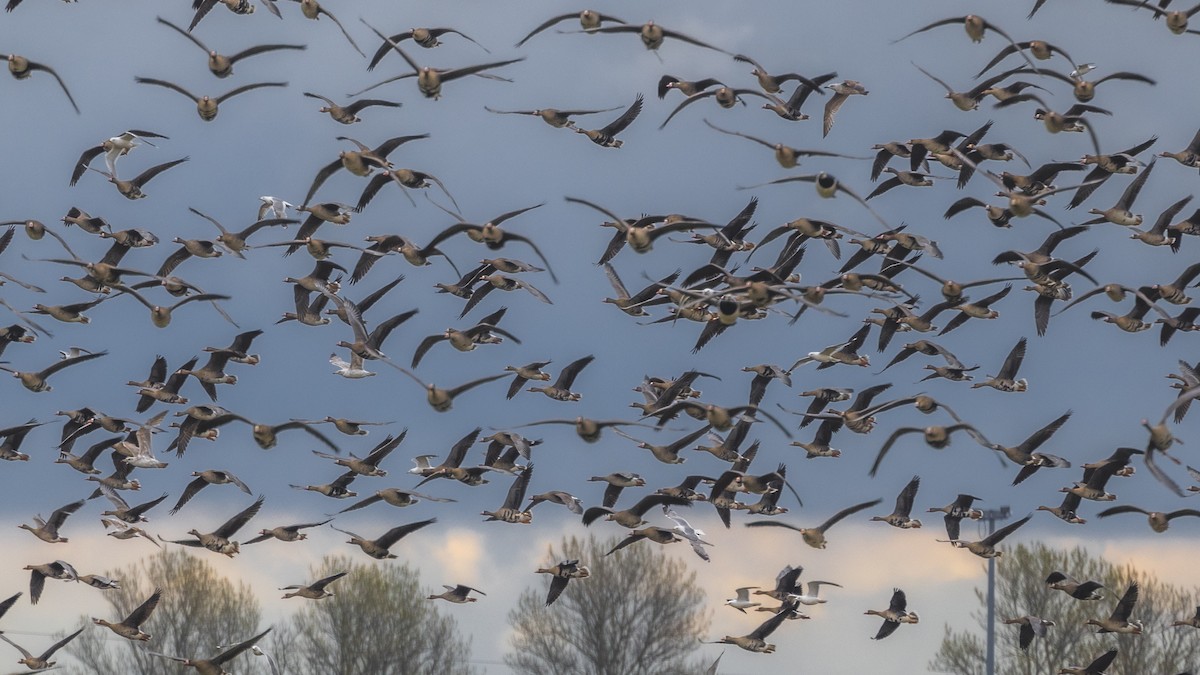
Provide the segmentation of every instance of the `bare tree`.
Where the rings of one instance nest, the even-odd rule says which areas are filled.
[[[706,665],[695,657],[699,640],[708,629],[710,618],[704,607],[705,596],[684,563],[664,554],[656,543],[642,542],[606,556],[618,540],[597,540],[592,535],[585,540],[565,538],[557,552],[552,548],[547,554],[548,565],[566,559],[578,559],[592,571],[588,578],[572,580],[554,604],[546,606],[549,579],[523,592],[508,618],[513,629],[512,652],[505,656],[505,663],[517,673],[532,675],[622,675],[635,672],[647,675],[668,675],[703,672]]]
[[[235,643],[260,631],[261,610],[258,601],[246,584],[235,584],[218,574],[211,565],[200,558],[184,551],[168,549],[119,570],[105,571],[105,575],[121,581],[121,589],[103,592],[109,606],[107,615],[95,617],[115,621],[122,620],[158,588],[163,590],[161,601],[142,629],[152,636],[148,643],[116,638],[107,630],[88,630],[65,648],[84,665],[86,673],[121,673],[125,675],[160,675],[170,669],[163,659],[149,655],[146,648],[173,655],[207,657],[218,653],[217,645]],[[82,617],[89,624],[91,617]]]
[[[1120,650],[1111,672],[1175,673],[1195,667],[1200,661],[1200,645],[1192,627],[1171,627],[1172,621],[1191,617],[1195,612],[1200,589],[1175,587],[1129,566],[1119,567],[1078,547],[1064,552],[1039,543],[1029,548],[1022,544],[1008,551],[997,567],[997,672],[1003,675],[1042,675],[1068,665],[1085,665],[1111,648]],[[974,591],[981,607],[975,614],[981,632],[952,631],[948,626],[940,650],[929,665],[930,670],[965,675],[982,675],[984,668],[985,591]],[[1093,634],[1095,628],[1085,625],[1088,620],[1107,618],[1128,586],[1135,581],[1141,588],[1131,619],[1143,621],[1144,635]],[[1094,580],[1104,584],[1104,599],[1081,601],[1048,587],[1044,580],[1053,571],[1061,571],[1081,581]],[[1019,649],[1017,626],[1003,625],[1003,619],[1031,615],[1056,622],[1044,638],[1035,638],[1027,650]]]
[[[426,600],[417,573],[406,564],[357,563],[344,556],[327,556],[310,576],[315,579],[347,571],[332,589],[335,595],[319,600],[304,601],[303,605],[287,624],[276,631],[271,653],[278,661],[282,671],[295,675],[448,675],[469,674],[470,643],[460,635],[456,621],[440,612],[436,604]]]

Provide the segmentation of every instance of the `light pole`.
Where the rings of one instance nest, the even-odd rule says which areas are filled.
[[[995,573],[996,557],[988,558],[987,614],[986,675],[995,675]],[[986,521],[987,537],[994,533],[996,522],[1009,519],[1011,511],[1008,505],[995,509],[984,510],[981,520]]]

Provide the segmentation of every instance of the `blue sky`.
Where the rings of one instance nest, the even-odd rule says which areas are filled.
[[[2,220],[36,218],[63,235],[84,260],[100,259],[108,244],[57,222],[72,205],[125,227],[150,228],[163,243],[127,254],[126,266],[153,271],[174,248],[171,237],[212,238],[216,230],[186,210],[190,205],[237,229],[251,223],[261,194],[300,202],[317,170],[350,146],[334,137],[347,134],[371,146],[397,135],[431,134],[392,153],[395,166],[427,171],[443,180],[470,222],[545,202],[505,226],[536,241],[559,274],[527,277],[555,302],[546,306],[526,294],[493,294],[463,320],[460,301],[432,289],[457,277],[443,261],[418,269],[391,255],[344,295],[356,300],[401,273],[408,278],[367,316],[373,322],[416,307],[421,313],[395,331],[383,351],[405,364],[421,338],[508,305],[502,326],[522,339],[464,354],[436,345],[416,372],[443,386],[550,358],[552,371],[583,355],[597,356],[575,383],[584,400],[563,404],[529,392],[505,402],[505,380],[468,392],[445,414],[434,414],[413,382],[383,365],[376,377],[353,382],[332,376],[326,360],[346,326],[273,325],[293,296],[283,277],[307,274],[313,263],[302,251],[284,259],[276,248],[183,263],[176,272],[208,291],[235,296],[225,306],[243,330],[261,328],[259,367],[231,366],[241,381],[220,391],[220,404],[259,422],[339,416],[396,423],[365,438],[334,437],[360,455],[388,432],[408,427],[410,436],[385,464],[389,477],[356,482],[360,495],[387,486],[412,487],[408,457],[444,453],[466,431],[560,417],[633,418],[633,391],[643,375],[672,376],[693,367],[723,378],[702,381],[703,400],[728,405],[742,403],[750,380],[739,368],[762,362],[788,365],[804,354],[846,339],[877,302],[851,296],[828,300],[846,319],[809,312],[793,327],[781,316],[739,324],[693,356],[696,324],[642,326],[599,301],[612,293],[597,260],[611,234],[595,212],[562,200],[579,196],[623,215],[682,212],[723,224],[756,195],[755,240],[779,224],[805,215],[875,234],[880,225],[850,199],[820,200],[806,183],[737,190],[796,173],[831,172],[863,196],[870,191],[869,162],[809,159],[792,172],[779,168],[766,148],[707,129],[704,117],[717,125],[797,147],[868,156],[872,144],[996,124],[985,141],[1012,143],[1036,165],[1090,153],[1086,135],[1047,134],[1030,106],[962,113],[910,61],[961,88],[1006,43],[994,33],[976,45],[955,25],[891,43],[908,31],[960,12],[979,11],[1018,40],[1045,39],[1098,66],[1095,77],[1126,70],[1154,77],[1158,85],[1109,81],[1092,103],[1115,113],[1094,121],[1102,149],[1112,152],[1159,135],[1151,152],[1182,149],[1196,132],[1189,71],[1160,64],[1191,62],[1200,44],[1124,7],[1056,0],[1027,22],[1028,3],[754,3],[611,3],[602,10],[636,24],[650,20],[735,53],[747,53],[770,70],[859,80],[871,93],[847,101],[827,139],[820,136],[820,96],[805,106],[814,119],[790,123],[758,108],[757,97],[728,111],[701,100],[658,129],[682,97],[653,95],[663,73],[756,89],[749,67],[720,53],[673,41],[650,53],[634,35],[540,34],[518,50],[511,45],[548,16],[568,10],[558,3],[420,2],[400,10],[385,2],[327,3],[368,55],[378,43],[359,17],[389,33],[417,26],[454,26],[492,50],[490,55],[452,34],[435,51],[405,45],[419,63],[449,68],[525,56],[496,73],[512,83],[470,77],[445,84],[441,101],[423,99],[410,79],[386,85],[369,95],[404,103],[399,109],[371,108],[351,128],[335,124],[304,91],[337,99],[404,70],[394,54],[372,72],[329,20],[308,21],[287,1],[282,22],[261,9],[247,18],[216,7],[194,34],[224,54],[266,42],[307,44],[306,52],[274,52],[238,62],[230,79],[214,79],[198,49],[154,20],[155,15],[186,26],[189,10],[145,1],[63,3],[29,0],[0,20],[0,45],[58,70],[83,111],[77,116],[47,74],[0,79],[7,162],[0,165]],[[715,543],[708,566],[680,549],[710,595],[713,637],[750,632],[756,622],[720,605],[739,585],[769,585],[783,564],[805,564],[806,576],[841,582],[809,623],[781,628],[775,657],[726,650],[722,672],[754,672],[801,655],[816,673],[862,669],[899,673],[921,672],[941,641],[941,623],[966,621],[984,568],[972,555],[935,542],[941,522],[904,533],[864,518],[885,511],[912,474],[922,475],[918,511],[970,492],[1021,517],[1079,477],[1078,469],[1041,472],[1017,488],[1008,487],[1014,473],[964,436],[939,453],[910,436],[895,446],[875,480],[866,471],[892,428],[931,422],[907,408],[884,414],[872,435],[838,434],[839,459],[807,460],[771,425],[757,425],[758,472],[784,461],[806,508],[784,496],[786,522],[810,526],[847,504],[883,497],[884,505],[831,529],[829,550],[811,550],[785,530],[724,529],[704,504],[685,515]],[[1079,465],[1146,442],[1140,418],[1157,418],[1174,395],[1163,376],[1193,357],[1187,333],[1159,349],[1156,330],[1131,336],[1087,317],[1092,309],[1116,310],[1099,297],[1054,319],[1042,339],[1034,334],[1030,295],[1018,281],[993,322],[972,321],[938,342],[990,375],[1019,336],[1028,336],[1027,393],[1008,394],[941,381],[919,384],[923,356],[876,374],[909,335],[899,334],[886,354],[871,353],[871,368],[797,369],[793,390],[772,383],[764,405],[803,408],[799,390],[892,382],[891,395],[929,392],[997,442],[1014,444],[1070,408],[1075,415],[1044,449]],[[167,329],[154,329],[135,300],[117,297],[94,308],[87,327],[42,320],[55,336],[8,348],[3,357],[21,370],[44,368],[68,345],[110,350],[108,357],[55,374],[52,393],[36,395],[0,379],[0,426],[54,419],[26,439],[31,462],[7,466],[5,509],[12,526],[78,498],[89,488],[76,473],[52,464],[60,411],[86,405],[130,417],[137,397],[122,383],[143,378],[157,353],[174,368],[206,346],[224,346],[238,331],[201,303],[182,308]],[[496,662],[508,646],[494,629],[562,534],[585,530],[564,512],[541,506],[529,527],[479,523],[474,513],[501,503],[510,480],[502,476],[482,488],[433,483],[427,491],[460,501],[398,510],[380,506],[338,518],[339,526],[366,534],[436,514],[440,524],[403,541],[398,553],[421,567],[428,587],[462,582],[488,591],[487,600],[451,610],[474,639],[474,658]],[[192,470],[227,467],[268,498],[252,529],[314,518],[345,506],[286,486],[330,481],[337,475],[304,434],[286,432],[277,448],[262,452],[239,425],[212,444],[200,442],[163,472],[140,471],[143,498],[181,491]],[[1009,273],[988,263],[1000,249],[1034,249],[1054,226],[1034,218],[996,230],[976,211],[943,221],[944,208],[964,194],[990,201],[994,186],[978,175],[961,194],[946,180],[930,188],[898,188],[870,202],[886,219],[937,241],[946,259],[922,263],[960,281]],[[586,446],[566,427],[540,427],[532,493],[563,488],[596,505],[602,492],[587,476],[636,470],[654,487],[676,484],[685,473],[717,474],[726,467],[704,454],[679,467],[662,465],[614,434]],[[1080,543],[1185,582],[1187,520],[1155,536],[1133,515],[1100,522],[1085,502],[1086,527],[1072,527],[1041,513],[1012,539]],[[1071,259],[1100,248],[1091,272],[1101,283],[1164,284],[1195,260],[1189,240],[1179,254],[1133,242],[1119,226],[1104,223],[1060,247]],[[62,557],[92,572],[149,553],[149,545],[104,538],[95,501],[67,522],[68,545],[47,545],[20,532],[0,553],[5,570]],[[328,530],[301,544],[266,543],[214,565],[255,585],[275,618],[292,610],[268,600],[328,551],[347,552],[342,535]],[[180,156],[192,159],[147,183],[145,200],[127,201],[94,172],[69,189],[69,171],[82,149],[131,127],[171,137],[120,160],[122,178]],[[402,233],[423,244],[454,221],[415,191],[415,207],[389,186],[345,227],[324,226],[320,235],[349,243],[380,233]],[[43,297],[6,284],[0,295],[16,308],[83,301],[89,296],[57,278],[75,269],[31,260],[64,255],[50,238],[34,243],[18,231],[0,269],[49,290]],[[613,151],[532,118],[493,115],[483,109],[626,107],[641,92],[646,107]],[[708,249],[660,240],[651,253],[621,252],[613,263],[629,287],[706,262]],[[177,517],[152,512],[151,530],[169,538],[214,527],[250,498],[211,487]],[[1135,204],[1148,220],[1194,189],[1195,172],[1165,159]],[[218,95],[249,82],[287,81],[288,87],[249,92],[224,103],[216,120],[204,123],[178,93],[134,83],[134,76],[168,79],[196,93]],[[885,604],[893,586],[903,586],[923,621],[878,644],[866,640],[878,627],[861,612]],[[5,624],[50,632],[68,627],[80,608],[51,586],[46,603],[14,609]],[[1164,511],[1182,506],[1140,467],[1137,476],[1113,484],[1122,501]],[[1066,225],[1115,202],[1129,179],[1118,175],[1073,213],[1058,198],[1046,208]],[[842,264],[816,243],[799,268],[805,284],[826,281]],[[366,181],[339,171],[320,189],[317,199],[354,202]],[[461,269],[495,254],[459,235],[443,245]],[[1097,54],[1088,35],[1118,32],[1129,49]],[[1057,111],[1074,103],[1065,84],[1047,80],[1045,97]],[[899,280],[932,303],[938,289],[908,272]],[[780,241],[750,259],[734,256],[741,269],[771,262]],[[498,254],[537,263],[529,248],[513,243]],[[579,118],[580,127],[602,126],[618,112]],[[1176,428],[1187,461],[1192,420]],[[821,648],[831,640],[863,646],[837,653]],[[908,567],[871,560],[880,546],[886,560],[917,561]],[[24,588],[24,575],[13,575],[4,596]],[[283,232],[263,231],[251,243],[278,241]],[[205,394],[191,381],[183,394],[200,403]],[[624,532],[605,522],[591,528],[604,535]],[[333,259],[349,267],[357,257],[340,250]]]

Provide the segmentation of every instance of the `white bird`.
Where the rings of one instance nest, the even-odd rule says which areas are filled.
[[[114,449],[125,454],[129,454],[124,461],[131,466],[148,469],[165,468],[169,464],[159,460],[154,456],[151,444],[151,435],[162,421],[166,414],[164,410],[133,432],[133,436],[136,440],[136,446],[127,439],[114,445]]]
[[[272,675],[281,675],[281,672],[277,664],[271,655],[262,650],[258,645],[253,645],[251,648],[252,653],[257,656],[266,656]]]
[[[682,538],[687,540],[691,545],[693,549],[700,558],[707,562],[711,559],[703,546],[712,546],[712,544],[700,538],[706,534],[702,531],[694,528],[684,519],[675,512],[664,505],[664,513],[666,517],[676,523],[673,531]]]
[[[408,473],[421,476],[427,476],[432,473],[435,467],[430,464],[430,460],[437,457],[436,455],[429,454],[425,455],[420,455],[413,458],[414,467],[409,469]]]
[[[103,145],[105,149],[105,161],[109,172],[115,174],[115,162],[119,158],[142,144],[137,142],[139,140],[152,147],[158,147],[143,136],[133,130],[129,130],[117,136],[111,137]],[[152,134],[156,137],[165,138],[156,134]],[[144,135],[148,132],[139,132]]]
[[[1079,80],[1085,75],[1096,68],[1096,63],[1085,63],[1077,66],[1069,75],[1071,79]]]
[[[821,585],[827,585],[841,588],[840,584],[824,581],[814,580],[807,582],[806,588],[806,592],[802,594],[791,594],[787,596],[787,601],[795,601],[805,605],[814,605],[826,603],[827,600],[819,597],[819,589]]]
[[[295,208],[295,205],[273,196],[265,195],[259,198],[262,203],[259,208],[257,220],[262,220],[267,213],[271,212],[275,218],[286,218],[287,208]]]
[[[61,359],[65,359],[74,358],[86,354],[91,354],[92,352],[84,348],[72,346],[65,350],[60,350],[59,353]]]
[[[360,379],[376,375],[376,373],[371,371],[366,370],[363,366],[363,358],[357,353],[351,352],[350,362],[347,362],[335,354],[330,354],[329,361],[336,369],[334,374],[350,379]]]
[[[736,589],[737,596],[735,598],[726,600],[725,604],[735,608],[746,614],[746,609],[760,606],[761,603],[749,600],[749,591],[759,587],[741,587]]]

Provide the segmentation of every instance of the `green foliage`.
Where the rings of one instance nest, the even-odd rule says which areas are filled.
[[[1029,547],[1022,544],[1009,550],[997,566],[997,672],[1001,675],[1039,675],[1056,672],[1065,665],[1085,665],[1112,648],[1120,650],[1110,672],[1129,673],[1177,673],[1200,665],[1200,638],[1191,627],[1171,627],[1171,623],[1195,613],[1198,591],[1170,585],[1129,566],[1119,567],[1078,547],[1065,552],[1040,544]],[[929,665],[930,670],[965,675],[982,675],[984,669],[986,610],[984,590],[975,590],[981,608],[974,615],[981,629],[978,634],[967,630],[953,631],[948,627],[940,650]],[[1139,598],[1130,619],[1144,622],[1144,635],[1093,634],[1096,628],[1085,625],[1088,619],[1106,619],[1129,585],[1136,581],[1140,586]],[[1097,601],[1080,601],[1047,587],[1044,580],[1052,571],[1061,571],[1081,581],[1095,580],[1105,584],[1104,598]],[[1054,621],[1045,639],[1036,638],[1027,651],[1019,650],[1017,626],[1003,625],[1003,619],[1031,615]]]
[[[81,662],[87,673],[120,673],[124,675],[161,675],[169,670],[169,662],[147,654],[146,649],[182,657],[209,657],[218,653],[217,644],[232,644],[260,632],[261,610],[258,602],[246,584],[235,584],[218,574],[210,564],[199,557],[178,549],[168,549],[122,569],[103,573],[121,582],[120,590],[103,591],[110,610],[102,618],[114,622],[122,620],[158,588],[164,590],[159,605],[141,629],[153,636],[148,644],[117,637],[106,628],[91,627],[64,649]],[[80,621],[90,623],[90,618],[85,616]]]
[[[310,579],[318,579],[343,571],[349,573],[328,588],[335,596],[319,600],[294,599],[289,601],[303,604],[286,625],[276,630],[271,652],[285,672],[295,675],[469,675],[470,643],[459,635],[456,620],[442,614],[435,603],[425,599],[417,573],[406,564],[365,562],[357,563],[344,556],[327,556],[318,568],[311,571]]]
[[[559,550],[548,550],[547,565],[566,559],[577,559],[591,570],[590,578],[572,580],[554,605],[545,606],[550,577],[521,594],[517,607],[508,614],[513,629],[512,652],[504,657],[507,665],[522,675],[668,675],[703,672],[706,665],[692,658],[709,625],[709,614],[703,610],[704,595],[696,583],[695,576],[682,562],[664,554],[658,545],[645,540],[605,557],[617,539],[597,540],[590,535],[585,541],[572,537],[564,540]]]

